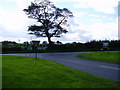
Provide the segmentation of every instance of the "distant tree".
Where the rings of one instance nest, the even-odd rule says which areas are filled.
[[[24,42],[23,43],[25,47],[28,47],[29,43],[28,41]]]
[[[58,41],[55,43],[58,45],[62,45],[62,42]]]
[[[42,44],[47,44],[47,42],[45,41],[43,41]]]
[[[72,43],[74,47],[75,46],[78,44],[75,42]]]
[[[4,41],[1,43],[8,44],[18,44],[14,41]]]
[[[47,37],[48,39],[49,44],[52,44],[51,37],[61,37],[59,36],[63,33],[67,33],[68,32],[65,27],[70,25],[67,23],[67,19],[70,17],[74,17],[73,16],[72,12],[67,9],[68,8],[64,8],[62,9],[58,8],[48,0],[37,0],[39,1],[31,2],[31,5],[27,7],[29,8],[25,9],[24,8],[24,12],[29,16],[27,17],[33,19],[37,20],[37,22],[41,23],[38,25],[33,25],[29,26],[28,31],[30,31],[30,34],[36,35],[38,37]]]

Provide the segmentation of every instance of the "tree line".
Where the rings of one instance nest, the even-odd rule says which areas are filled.
[[[89,42],[83,43],[79,43],[81,42],[75,43],[77,42],[63,44],[61,45],[52,45],[52,47],[48,47],[48,50],[59,51],[101,51],[110,50],[108,51],[113,50],[120,50],[120,40],[110,40],[112,41],[106,40],[100,40],[98,41],[94,40]],[[107,48],[103,46],[103,43],[108,43],[108,44]]]
[[[43,43],[39,44],[39,47],[45,47],[47,48],[37,51],[40,52],[65,52],[72,51],[70,52],[74,51],[72,52],[79,51],[95,51],[110,50],[120,50],[120,40],[109,40],[111,41],[107,40],[103,40],[95,41],[97,40],[93,40],[85,43],[75,42],[62,44],[62,42],[57,41],[57,42],[51,45],[48,44],[44,41]],[[29,50],[26,49],[29,47],[33,47],[32,43],[26,42],[22,43],[18,43],[9,41],[3,41],[2,44],[2,51],[5,52],[11,51],[12,52],[16,51],[17,52],[23,51],[24,53],[24,51],[28,52]],[[107,43],[106,42],[110,44],[106,47],[108,48],[104,48],[103,46],[103,43]],[[30,52],[34,52],[33,50]]]

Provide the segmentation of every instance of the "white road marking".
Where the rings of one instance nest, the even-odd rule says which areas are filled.
[[[107,66],[104,66],[100,65],[100,67],[113,69],[120,70],[120,68],[111,67]]]

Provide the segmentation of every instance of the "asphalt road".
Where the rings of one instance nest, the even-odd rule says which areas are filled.
[[[38,58],[46,59],[49,60],[54,61],[58,63],[63,64],[67,66],[78,70],[82,70],[83,71],[91,74],[97,76],[112,80],[117,81],[119,81],[120,83],[120,75],[119,77],[120,71],[120,65],[116,64],[107,63],[95,61],[92,61],[84,59],[77,58],[76,55],[82,53],[87,53],[85,52],[66,52],[62,53],[38,53]],[[35,57],[35,53],[23,53],[21,54],[5,54],[8,55],[13,55],[22,56]]]

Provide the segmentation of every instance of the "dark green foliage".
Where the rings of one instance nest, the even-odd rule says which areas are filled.
[[[24,50],[24,46],[23,48],[20,44],[18,44],[15,42],[7,41],[3,41],[2,44],[2,49],[3,53],[5,51],[20,51]]]
[[[94,40],[89,42],[83,43],[75,43],[77,42],[70,43],[59,45],[53,45],[50,47],[48,47],[48,51],[58,51],[62,52],[69,51],[102,51],[100,50],[105,51],[107,50],[108,51],[116,50],[120,50],[120,40],[116,40],[106,41],[109,42],[109,49],[107,49],[103,48],[103,42],[105,42],[105,40],[101,41],[96,41]]]
[[[57,41],[55,45],[53,42],[53,45],[46,45],[46,49],[39,51],[40,52],[65,52],[72,51],[70,52],[81,51],[104,51],[108,50],[106,51],[120,50],[120,40],[116,40],[106,41],[109,42],[109,49],[105,49],[101,50],[103,47],[103,42],[105,42],[105,40],[101,41],[94,41],[96,40],[84,43],[75,43],[77,42],[62,44],[61,42]],[[9,43],[3,43],[5,42],[1,43],[4,45],[2,45],[3,53],[5,52],[9,52],[8,51],[11,53],[12,52],[35,52],[33,51],[27,51],[27,46],[32,46],[29,42],[29,44],[26,42],[22,44],[15,43],[13,44],[12,42],[12,44],[8,42]]]

